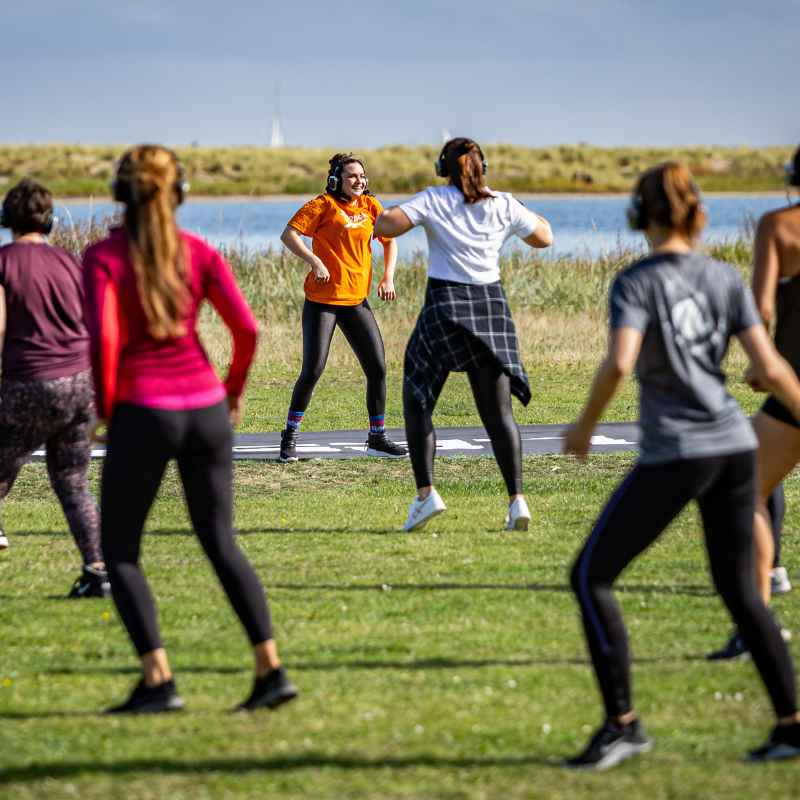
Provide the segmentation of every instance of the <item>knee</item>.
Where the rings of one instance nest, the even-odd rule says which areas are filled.
[[[303,365],[300,376],[299,382],[307,385],[314,386],[320,379],[324,370],[324,364],[318,364],[307,365]]]

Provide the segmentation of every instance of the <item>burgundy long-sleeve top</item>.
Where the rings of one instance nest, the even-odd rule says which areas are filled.
[[[84,256],[85,318],[90,337],[90,347],[98,416],[109,420],[115,404],[125,402],[158,409],[181,410],[205,407],[242,393],[256,347],[258,325],[227,263],[217,251],[201,239],[185,232],[179,232],[185,248],[190,301],[184,316],[186,335],[159,340],[149,334],[128,252],[128,238],[124,228],[113,228],[108,238],[88,248]],[[224,382],[220,382],[200,341],[196,328],[200,306],[207,297],[229,329],[233,338],[232,362]]]

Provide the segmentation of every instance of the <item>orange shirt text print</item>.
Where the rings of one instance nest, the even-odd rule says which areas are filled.
[[[310,272],[304,283],[305,296],[310,301],[334,305],[358,305],[369,295],[372,281],[372,263],[371,244],[375,220],[382,210],[381,203],[372,196],[359,196],[352,205],[338,201],[329,194],[323,194],[306,203],[287,223],[301,234],[312,238],[312,249],[330,271],[330,282],[323,284],[316,281]]]

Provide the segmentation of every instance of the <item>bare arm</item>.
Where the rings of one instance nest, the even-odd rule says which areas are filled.
[[[396,292],[394,284],[394,277],[397,259],[398,250],[397,243],[393,240],[389,240],[383,243],[384,255],[384,273],[382,278],[378,285],[377,290],[378,297],[383,300],[392,301],[396,299]]]
[[[756,325],[742,331],[737,336],[751,363],[751,367],[747,375],[747,381],[756,390],[767,391],[775,395],[781,403],[787,407],[796,419],[800,420],[800,383],[792,367],[777,351],[764,326]]]
[[[523,240],[525,243],[534,248],[545,248],[551,246],[553,242],[553,236],[551,227],[548,221],[543,217],[537,214],[538,222],[537,226],[534,232]]]
[[[591,436],[606,407],[615,395],[621,383],[634,369],[642,345],[643,337],[640,331],[632,327],[623,327],[610,332],[608,352],[597,371],[586,403],[576,422],[567,430],[562,448],[564,454],[573,454],[584,460],[591,444]]]
[[[389,238],[393,238],[402,235],[414,227],[406,214],[401,208],[396,206],[384,210],[378,217],[375,224],[375,235]]]
[[[295,255],[307,263],[314,275],[315,280],[321,283],[327,283],[330,279],[330,274],[327,268],[321,260],[306,245],[298,231],[287,224],[281,236],[282,243]]]
[[[780,274],[780,266],[774,232],[774,221],[768,216],[761,219],[757,228],[754,246],[754,266],[752,280],[752,289],[758,310],[766,326],[769,326],[774,316],[776,291]]]

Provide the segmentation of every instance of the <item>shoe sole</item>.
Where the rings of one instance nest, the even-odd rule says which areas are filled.
[[[297,456],[287,457],[286,458],[279,456],[278,461],[281,463],[289,463],[296,462],[300,459]]]
[[[762,763],[772,761],[780,761],[800,757],[800,749],[789,744],[782,743],[774,746],[767,754],[748,753],[745,760],[751,763]]]
[[[9,543],[7,539],[2,539],[4,540],[0,540],[0,550],[8,549],[9,547]]]
[[[234,712],[249,712],[264,708],[272,710],[276,709],[282,705],[295,699],[298,695],[298,690],[291,684],[282,688],[281,691],[273,695],[268,695],[260,699],[257,703],[247,706],[243,704],[234,709]]]
[[[182,698],[176,697],[171,699],[166,706],[162,703],[147,703],[132,709],[111,708],[105,711],[106,714],[141,714],[168,713],[181,711],[185,707]]]
[[[627,743],[623,743],[614,749],[598,762],[583,764],[577,764],[564,762],[564,766],[571,769],[590,771],[604,771],[610,769],[624,761],[641,754],[649,752],[652,748],[652,741],[639,744]]]
[[[407,458],[408,454],[407,453],[401,454],[396,455],[373,449],[367,447],[366,451],[366,455],[375,457],[379,457],[393,459]]]
[[[405,532],[410,532],[418,530],[425,526],[432,518],[444,512],[446,508],[436,509],[420,520],[419,520],[409,527],[407,524],[402,527]]]

